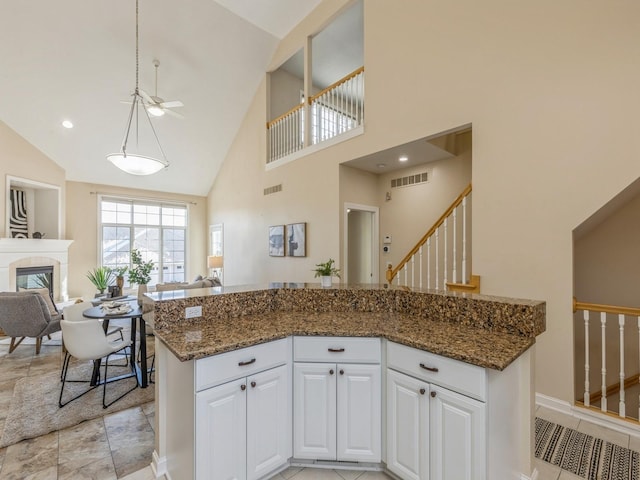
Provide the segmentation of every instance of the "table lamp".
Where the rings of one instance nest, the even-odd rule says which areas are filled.
[[[217,270],[223,268],[223,257],[221,256],[208,256],[207,259],[208,268],[213,270],[213,273],[215,277],[219,278],[217,274]]]

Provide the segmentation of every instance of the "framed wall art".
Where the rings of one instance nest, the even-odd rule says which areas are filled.
[[[277,225],[275,226],[269,226],[269,255],[271,256],[280,257],[285,256],[285,225]]]
[[[295,257],[306,257],[306,223],[296,223],[294,224],[288,224],[286,228],[287,246],[287,255]]]

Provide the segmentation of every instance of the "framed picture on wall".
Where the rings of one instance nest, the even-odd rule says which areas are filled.
[[[295,257],[306,257],[306,223],[296,223],[287,225],[286,231],[287,239],[287,255]]]
[[[275,226],[269,226],[269,255],[271,256],[280,257],[285,256],[285,225],[277,225]]]

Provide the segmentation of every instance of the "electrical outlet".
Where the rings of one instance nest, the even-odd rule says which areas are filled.
[[[202,316],[202,306],[194,306],[190,307],[185,308],[185,319],[200,317]]]

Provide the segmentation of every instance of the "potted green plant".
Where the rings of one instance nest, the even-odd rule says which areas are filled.
[[[99,294],[104,294],[105,289],[107,289],[112,280],[113,272],[109,267],[101,266],[87,272],[86,276],[96,288],[99,292]]]
[[[142,258],[142,255],[138,249],[133,249],[131,252],[131,257],[132,267],[128,269],[128,276],[130,283],[137,284],[138,286],[138,302],[141,306],[144,293],[147,291],[147,285],[151,278],[150,274],[155,263],[151,260],[144,262]]]
[[[335,261],[330,258],[327,262],[316,264],[315,275],[316,278],[319,277],[321,278],[321,283],[322,287],[332,287],[332,277],[335,276],[340,278],[340,270],[334,267]]]

